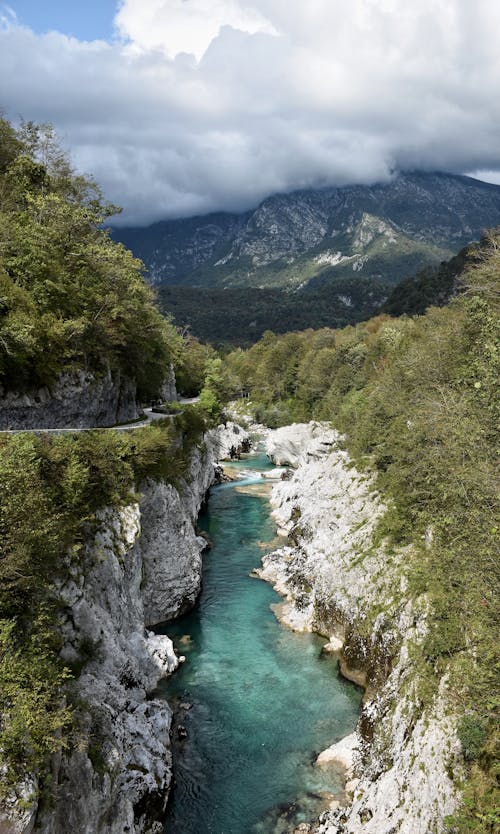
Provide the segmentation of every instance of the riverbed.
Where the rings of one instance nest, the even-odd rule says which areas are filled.
[[[230,465],[233,470],[255,471],[255,476],[214,487],[200,525],[209,535],[213,547],[204,556],[203,590],[196,608],[188,615],[159,629],[173,638],[177,651],[187,659],[178,672],[162,685],[161,692],[175,709],[174,737],[175,781],[164,829],[167,834],[280,834],[320,813],[342,790],[343,776],[335,767],[321,768],[313,765],[316,754],[355,729],[362,691],[339,676],[335,658],[321,652],[325,641],[316,635],[295,633],[280,626],[270,607],[281,600],[269,584],[249,576],[264,554],[277,545],[267,492],[259,472],[273,468],[263,453]]]

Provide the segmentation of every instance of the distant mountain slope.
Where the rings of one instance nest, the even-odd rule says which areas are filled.
[[[491,249],[497,245],[498,231],[493,230],[493,235],[485,234],[479,242],[469,244],[447,262],[442,262],[439,266],[423,268],[413,277],[403,281],[393,288],[380,310],[393,316],[410,315],[423,315],[430,306],[443,306],[449,302],[451,298],[464,291],[464,276],[471,268],[475,267],[491,255]]]
[[[448,261],[433,267],[426,267],[418,272],[416,276],[400,282],[393,290],[380,310],[394,316],[406,315],[422,315],[431,306],[444,306],[457,291],[457,281],[466,264],[466,256],[473,247],[466,247],[457,255]]]
[[[280,334],[288,332],[324,327],[339,328],[370,318],[387,298],[389,291],[386,286],[376,281],[366,282],[351,277],[350,280],[339,279],[333,284],[328,284],[299,294],[279,288],[212,288],[171,286],[165,285],[159,288],[159,300],[163,309],[173,316],[175,323],[181,327],[189,326],[194,336],[217,346],[248,346],[258,341],[267,330]]]
[[[146,228],[117,228],[112,233],[146,263],[152,283],[156,284],[215,287],[274,287],[301,288],[309,284],[315,286],[341,279],[357,277],[396,284],[425,266],[439,264],[482,233],[483,229],[500,224],[500,187],[466,177],[439,173],[412,173],[400,175],[390,182],[369,186],[353,186],[302,191],[269,197],[255,210],[239,215],[222,213],[180,220],[160,222]]]

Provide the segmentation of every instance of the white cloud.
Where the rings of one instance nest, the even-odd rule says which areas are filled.
[[[443,0],[425,0],[404,4],[395,0],[271,0],[123,0],[117,13],[118,42],[81,43],[56,33],[40,36],[5,20],[0,37],[0,105],[9,115],[53,121],[70,148],[79,167],[94,173],[110,198],[126,207],[125,219],[134,222],[220,209],[246,209],[271,192],[313,185],[370,182],[388,177],[397,167],[488,172],[491,179],[500,169],[500,54],[498,47],[500,4],[491,0]]]
[[[469,173],[468,175],[474,178],[493,184],[500,185],[500,171],[482,170],[477,170]]]
[[[118,31],[137,48],[147,51],[161,49],[171,58],[181,53],[191,53],[200,59],[223,26],[227,25],[249,33],[263,32],[274,33],[274,29],[268,20],[253,5],[235,0],[148,0],[124,0],[119,8],[115,21]]]

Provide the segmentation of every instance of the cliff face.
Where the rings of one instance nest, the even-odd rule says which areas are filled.
[[[348,762],[347,800],[340,807],[327,813],[311,830],[319,834],[427,834],[443,830],[444,817],[453,812],[458,794],[449,774],[459,772],[460,761],[453,716],[446,702],[446,680],[442,680],[435,701],[424,706],[418,697],[415,671],[412,665],[412,645],[422,640],[426,632],[425,601],[408,597],[403,565],[409,552],[387,553],[382,546],[374,547],[372,540],[376,520],[385,509],[370,479],[355,470],[346,453],[337,448],[338,434],[320,423],[287,427],[271,434],[267,451],[276,463],[289,463],[297,468],[292,478],[274,486],[272,500],[279,531],[289,536],[289,544],[264,558],[261,574],[286,598],[280,618],[292,628],[318,631],[330,637],[330,649],[338,649],[341,668],[346,676],[367,687],[363,708]],[[344,756],[332,749],[332,758],[342,761]]]
[[[103,831],[115,834],[145,830],[145,816],[156,806],[160,812],[167,796],[171,775],[171,758],[168,750],[169,742],[170,712],[166,703],[148,697],[161,677],[176,668],[177,663],[170,640],[147,633],[140,589],[143,570],[143,555],[141,547],[143,512],[156,497],[155,490],[149,488],[141,501],[120,511],[106,510],[101,513],[97,531],[60,589],[61,599],[65,605],[63,628],[64,660],[76,664],[83,658],[89,659],[75,685],[77,699],[83,704],[81,724],[82,750],[53,761],[54,795],[53,805],[39,810],[35,830],[49,834],[71,830],[88,834]]]
[[[134,548],[143,566],[140,594],[143,606],[145,624],[150,626],[173,618],[190,609],[195,602],[201,587],[201,553],[207,542],[194,534],[194,527],[203,498],[214,479],[214,462],[225,455],[221,433],[212,433],[206,437],[204,449],[196,449],[191,458],[189,474],[180,491],[169,485],[150,482],[146,485],[142,513],[142,533]]]
[[[179,662],[168,637],[154,635],[147,626],[170,619],[190,607],[199,593],[201,580],[201,552],[207,542],[196,535],[195,522],[206,492],[217,476],[216,461],[226,456],[228,449],[248,436],[235,425],[209,432],[198,449],[193,450],[187,474],[178,487],[150,480],[141,486],[141,500],[121,509],[103,508],[78,554],[68,558],[66,577],[58,588],[62,609],[63,658],[67,664],[82,671],[72,686],[80,714],[75,751],[52,758],[51,783],[47,800],[37,808],[35,804],[24,813],[14,801],[8,814],[0,819],[0,830],[14,834],[67,834],[68,830],[84,834],[143,834],[163,831],[160,820],[166,805],[172,773],[169,739],[171,713],[167,703],[153,696],[158,681],[176,669]]]
[[[42,388],[37,391],[24,394],[0,391],[0,429],[7,429],[82,428],[111,426],[136,419],[138,415],[136,399],[136,386],[133,380],[122,378],[109,370],[100,377],[82,370],[62,374],[51,388]]]
[[[168,372],[159,393],[162,400],[169,402],[178,400],[178,394],[176,386],[176,379],[174,366],[170,365]]]

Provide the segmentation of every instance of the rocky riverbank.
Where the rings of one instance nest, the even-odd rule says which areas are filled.
[[[228,457],[230,449],[247,439],[247,434],[237,426],[231,424],[208,433],[200,446],[193,451],[186,476],[178,487],[150,480],[141,486],[139,500],[121,509],[103,508],[77,556],[68,559],[67,573],[58,590],[62,609],[63,658],[73,669],[82,667],[73,685],[73,701],[81,705],[74,751],[54,757],[51,764],[51,784],[44,789],[45,802],[28,801],[30,790],[36,791],[36,782],[20,787],[18,802],[13,796],[0,815],[1,834],[66,834],[69,830],[84,834],[140,834],[162,830],[162,824],[153,822],[163,816],[172,775],[169,735],[172,713],[164,700],[153,697],[158,681],[175,670],[182,659],[176,657],[169,637],[156,635],[149,630],[153,624],[173,618],[194,604],[201,585],[201,553],[207,542],[196,533],[196,518],[210,486],[221,475],[217,461]],[[20,806],[21,792],[26,801]]]
[[[456,808],[458,793],[450,774],[460,773],[460,749],[446,695],[446,679],[441,680],[438,697],[424,707],[417,693],[416,671],[412,666],[412,645],[423,639],[426,631],[425,599],[413,599],[408,591],[404,567],[410,552],[395,552],[373,542],[376,521],[386,511],[370,477],[358,471],[340,446],[338,434],[326,425],[315,423],[289,426],[271,433],[267,441],[268,454],[275,463],[294,467],[293,476],[274,486],[272,494],[273,513],[279,533],[288,536],[287,545],[264,557],[260,577],[271,582],[285,600],[276,613],[291,629],[316,631],[330,638],[328,648],[338,650],[341,670],[348,677],[367,688],[356,734],[349,743],[331,748],[329,757],[347,766],[346,800],[337,808],[326,813],[316,824],[302,829],[319,834],[427,834],[444,830],[444,818]]]

